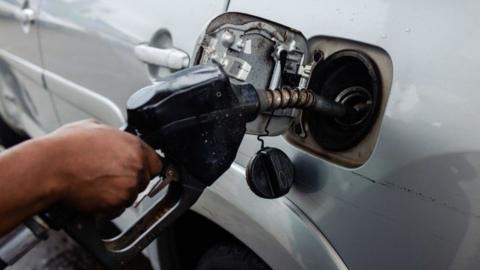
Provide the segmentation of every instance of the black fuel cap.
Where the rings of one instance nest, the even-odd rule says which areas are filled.
[[[271,148],[267,147],[260,150],[250,161],[247,167],[246,177],[248,185],[253,192],[260,197],[271,199],[280,197],[288,193],[293,183],[295,172],[293,164],[287,155],[282,151],[276,148]]]

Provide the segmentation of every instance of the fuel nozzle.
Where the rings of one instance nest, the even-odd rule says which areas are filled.
[[[208,186],[229,168],[235,157],[246,130],[247,123],[254,121],[260,114],[278,109],[295,108],[315,111],[339,120],[349,114],[353,110],[344,105],[315,94],[311,89],[282,89],[274,90],[256,89],[252,84],[246,83],[234,84],[220,66],[213,64],[195,66],[181,71],[164,78],[159,83],[140,90],[131,96],[127,104],[128,131],[139,136],[152,147],[162,150],[166,158],[185,169],[202,183]],[[286,168],[287,160],[286,155],[278,155],[281,150],[275,151],[265,150],[260,163],[254,168]],[[256,179],[263,179],[267,182],[274,182],[279,178],[276,170],[268,170],[270,176],[261,178],[254,173]],[[294,175],[283,172],[279,175]],[[283,183],[293,183],[289,179]],[[258,192],[265,195],[269,192]],[[283,194],[282,191],[273,194]]]

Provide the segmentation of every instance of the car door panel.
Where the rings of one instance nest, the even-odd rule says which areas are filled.
[[[13,73],[18,83],[14,90],[19,99],[23,100],[19,106],[24,111],[24,115],[19,115],[19,122],[26,121],[31,124],[23,123],[21,129],[31,129],[35,136],[55,129],[59,124],[55,109],[49,92],[45,90],[42,75],[42,60],[39,47],[38,34],[36,25],[32,24],[27,28],[16,18],[18,13],[28,4],[29,8],[37,13],[40,4],[39,0],[22,1],[18,0],[10,0],[8,1],[0,1],[0,58],[8,63],[8,67]]]
[[[58,88],[52,91],[61,99],[58,110],[63,123],[82,118],[88,115],[98,118],[105,117],[105,111],[95,111],[94,106],[85,100],[81,101],[69,94],[71,90],[67,83],[74,83],[86,91],[92,100],[101,96],[113,102],[117,108],[106,106],[112,110],[111,115],[117,115],[118,107],[122,112],[127,98],[136,90],[151,83],[147,70],[147,66],[135,57],[134,50],[136,45],[149,42],[158,30],[167,29],[170,33],[175,47],[183,51],[191,53],[201,29],[211,17],[223,11],[225,7],[225,1],[214,0],[198,2],[184,1],[179,2],[144,0],[140,1],[68,1],[52,0],[43,2],[39,25],[46,72],[57,75],[64,80],[55,83]],[[50,85],[53,78],[46,77],[47,85]],[[77,109],[65,107],[70,105]]]

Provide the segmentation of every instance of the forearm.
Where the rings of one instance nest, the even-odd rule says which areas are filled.
[[[1,153],[0,160],[0,235],[4,234],[27,218],[46,209],[46,208],[60,199],[63,187],[62,183],[56,175],[56,168],[58,164],[53,158],[57,159],[54,144],[49,138],[42,138],[28,141]]]

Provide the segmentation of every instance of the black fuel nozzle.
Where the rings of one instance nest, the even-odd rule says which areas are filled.
[[[214,181],[228,168],[235,158],[238,148],[246,131],[246,123],[255,120],[259,114],[277,109],[294,108],[316,111],[336,119],[354,115],[356,111],[344,105],[320,96],[307,89],[278,89],[274,90],[256,89],[250,83],[233,84],[221,67],[215,64],[208,64],[195,66],[175,73],[162,79],[159,83],[143,88],[131,96],[127,103],[128,131],[139,136],[151,146],[156,149],[161,149],[169,159],[183,166],[194,176],[200,179],[208,185]]]
[[[347,115],[351,115],[354,111],[346,106],[320,96],[307,89],[279,89],[275,90],[255,89],[250,83],[232,84],[222,68],[215,64],[208,64],[195,66],[175,73],[163,79],[159,83],[143,88],[131,96],[127,103],[128,131],[139,136],[155,149],[160,149],[172,160],[183,165],[194,175],[209,185],[227,169],[233,161],[241,141],[246,131],[246,123],[255,120],[260,113],[286,108],[296,108],[315,111],[337,118],[341,118]]]
[[[165,78],[157,84],[141,89],[131,96],[127,103],[128,131],[139,136],[151,146],[156,149],[161,149],[167,158],[184,167],[187,171],[207,185],[211,184],[224,172],[229,168],[235,157],[239,146],[246,131],[246,123],[255,119],[259,112],[260,105],[258,96],[254,87],[249,84],[233,85],[220,66],[214,64],[196,66],[173,74]]]

